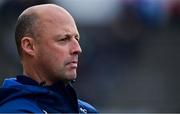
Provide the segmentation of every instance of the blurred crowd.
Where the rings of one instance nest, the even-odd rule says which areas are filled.
[[[50,3],[54,3],[64,7],[74,16],[77,23],[81,38],[80,42],[83,52],[80,58],[80,62],[78,70],[78,78],[74,85],[78,92],[81,98],[88,101],[96,107],[101,112],[180,112],[180,82],[180,58],[180,0],[86,0],[88,1],[78,0],[74,1],[68,0],[1,0],[0,5],[0,77],[1,83],[3,79],[21,73],[21,67],[14,40],[14,27],[19,14],[26,8],[35,4]]]

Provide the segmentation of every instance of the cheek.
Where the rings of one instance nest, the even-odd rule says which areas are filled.
[[[45,46],[45,43],[43,46],[42,44],[40,48],[39,46],[38,53],[37,52],[38,56],[38,57],[41,62],[41,64],[45,64],[49,66],[46,67],[52,67],[54,68],[59,67],[63,67],[64,65],[65,60],[66,62],[68,51],[67,53],[68,49],[67,51],[68,48],[65,46],[60,46],[55,43],[51,42],[47,42]]]
[[[65,55],[61,52],[59,52],[56,50],[52,50],[54,49],[50,50],[47,50],[42,52],[44,53],[40,54],[40,59],[45,63],[48,65],[50,66],[48,67],[57,67],[55,66],[59,67],[57,66],[61,67],[59,66],[63,67],[65,59]]]

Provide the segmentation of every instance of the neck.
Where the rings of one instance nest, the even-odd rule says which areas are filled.
[[[54,83],[45,77],[48,77],[46,76],[47,74],[42,72],[43,70],[39,68],[38,67],[36,64],[32,64],[31,62],[31,64],[23,63],[23,74],[28,77],[29,77],[39,83],[39,84],[44,86],[45,85],[51,85]]]

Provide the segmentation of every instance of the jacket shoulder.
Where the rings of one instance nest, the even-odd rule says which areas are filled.
[[[98,113],[98,112],[93,106],[88,103],[81,100],[78,100],[79,109],[80,113]]]
[[[1,104],[0,109],[0,113],[42,113],[41,109],[39,109],[37,105],[33,102],[30,100],[23,98],[18,98],[20,99],[16,99],[5,102],[6,103]]]

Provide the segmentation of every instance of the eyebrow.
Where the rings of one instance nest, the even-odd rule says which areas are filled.
[[[74,36],[76,38],[80,39],[80,35],[78,34],[73,34],[75,35],[71,34],[70,34],[66,33],[68,34],[59,34],[55,36],[57,38],[67,36],[65,37],[70,37]]]

